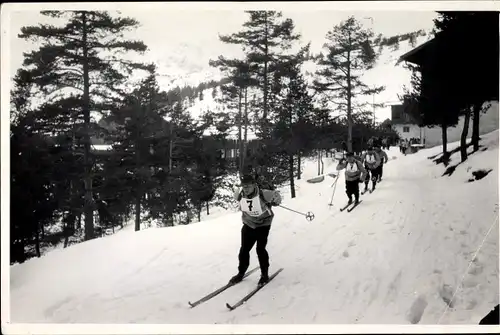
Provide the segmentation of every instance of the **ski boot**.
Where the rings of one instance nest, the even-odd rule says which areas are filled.
[[[231,284],[233,285],[238,283],[242,281],[244,276],[244,273],[238,273],[238,274],[234,276],[229,280],[229,284]]]
[[[270,281],[269,280],[268,271],[262,271],[260,281],[259,279],[258,286],[262,286],[266,284],[266,283]]]

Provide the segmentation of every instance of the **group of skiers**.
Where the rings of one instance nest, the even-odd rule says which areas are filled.
[[[234,189],[234,198],[238,201],[242,215],[241,244],[238,256],[239,261],[238,273],[229,280],[230,285],[242,281],[250,263],[250,251],[256,243],[256,250],[261,272],[261,276],[258,285],[265,285],[269,280],[269,257],[266,247],[269,234],[274,215],[272,207],[281,205],[282,198],[280,194],[264,176],[259,168],[254,170],[248,169],[240,175],[241,188]],[[341,159],[337,167],[338,172],[345,168],[346,193],[351,204],[353,200],[358,204],[360,195],[359,184],[364,183],[366,193],[370,179],[372,183],[372,191],[378,182],[382,181],[383,167],[388,160],[387,154],[382,150],[381,146],[385,147],[385,143],[371,139],[368,143],[368,150],[359,156],[355,156],[352,152],[347,152],[345,158]],[[498,305],[485,318],[481,320],[480,324],[498,324]]]
[[[345,158],[340,161],[336,169],[339,171],[345,168],[346,193],[349,199],[348,204],[353,203],[353,195],[355,203],[358,203],[360,193],[359,186],[360,182],[365,184],[364,193],[368,190],[369,181],[372,180],[372,191],[376,188],[376,184],[382,181],[383,171],[383,166],[388,160],[387,154],[383,151],[379,142],[371,140],[368,144],[368,150],[361,155],[361,157],[357,157],[351,152],[347,152]]]
[[[266,249],[267,241],[274,215],[272,207],[281,205],[282,198],[280,194],[265,177],[261,168],[246,168],[240,176],[241,187],[234,190],[234,199],[239,202],[239,206],[242,214],[241,244],[238,257],[239,261],[238,273],[231,278],[229,283],[236,284],[242,280],[249,266],[250,252],[255,244],[261,271],[261,277],[258,285],[263,285],[269,281],[269,256]],[[388,160],[388,156],[381,148],[382,142],[371,138],[368,142],[368,150],[358,158],[351,152],[347,152],[345,159],[342,159],[337,167],[339,171],[345,168],[346,190],[350,205],[354,201],[358,204],[360,195],[359,184],[364,183],[367,192],[370,179],[372,183],[372,190],[374,190],[377,183],[382,180],[383,166]]]

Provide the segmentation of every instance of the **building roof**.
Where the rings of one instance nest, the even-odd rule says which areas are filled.
[[[391,110],[392,114],[391,124],[396,125],[396,124],[401,125],[409,125],[413,124],[418,125],[421,123],[420,110],[419,112],[418,105],[414,102],[404,101],[403,104],[395,105],[391,106]]]
[[[398,63],[404,61],[412,63],[418,65],[422,65],[426,59],[428,57],[435,53],[437,48],[439,47],[439,44],[444,42],[442,33],[438,33],[435,37],[420,45],[414,49],[409,51],[398,58]]]
[[[435,48],[435,47],[438,41],[436,37],[424,43],[404,54],[398,59],[398,63],[402,61],[406,61],[414,64],[421,65],[422,65],[423,61],[425,58],[425,54],[427,54],[430,50],[431,49]]]

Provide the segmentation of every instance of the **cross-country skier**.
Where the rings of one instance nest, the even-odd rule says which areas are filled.
[[[378,182],[382,181],[383,169],[384,164],[388,162],[388,157],[384,150],[377,146],[376,148],[375,146],[375,152],[379,154],[381,161],[379,166],[377,176],[378,174]]]
[[[383,149],[387,149],[388,151],[389,147],[387,136],[386,138],[385,136],[382,140],[382,147]]]
[[[269,281],[268,268],[269,270],[269,256],[266,247],[269,233],[274,216],[271,206],[278,206],[281,202],[281,196],[278,191],[259,188],[253,174],[243,174],[240,179],[242,188],[235,190],[234,197],[239,201],[243,224],[241,231],[241,245],[238,258],[239,260],[238,273],[230,279],[229,283],[237,283],[241,281],[249,266],[250,258],[250,251],[256,243],[256,250],[261,271],[261,277],[258,284],[263,285]]]
[[[348,152],[346,155],[346,159],[341,160],[337,166],[337,170],[339,171],[345,168],[345,173],[346,193],[349,199],[348,204],[350,205],[352,202],[352,196],[354,195],[356,205],[359,201],[359,183],[362,183],[366,175],[366,171],[362,163],[358,160],[356,160],[352,152]]]
[[[378,169],[381,162],[380,156],[373,150],[373,147],[369,147],[367,151],[363,154],[361,160],[364,164],[365,168],[367,172],[365,180],[365,187],[364,191],[366,192],[368,188],[368,183],[371,178],[372,184],[372,191],[375,190],[376,185],[378,178]]]

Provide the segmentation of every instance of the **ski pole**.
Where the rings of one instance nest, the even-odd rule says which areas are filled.
[[[337,175],[337,177],[335,181],[335,184],[334,188],[331,198],[330,204],[328,205],[332,206],[333,199],[335,192],[337,184],[337,181],[339,177],[340,173],[340,171]]]
[[[301,215],[305,216],[308,221],[312,221],[314,218],[315,217],[313,213],[309,211],[310,212],[304,213],[302,213],[292,209],[286,207],[281,205],[278,206],[280,207],[296,213]]]

